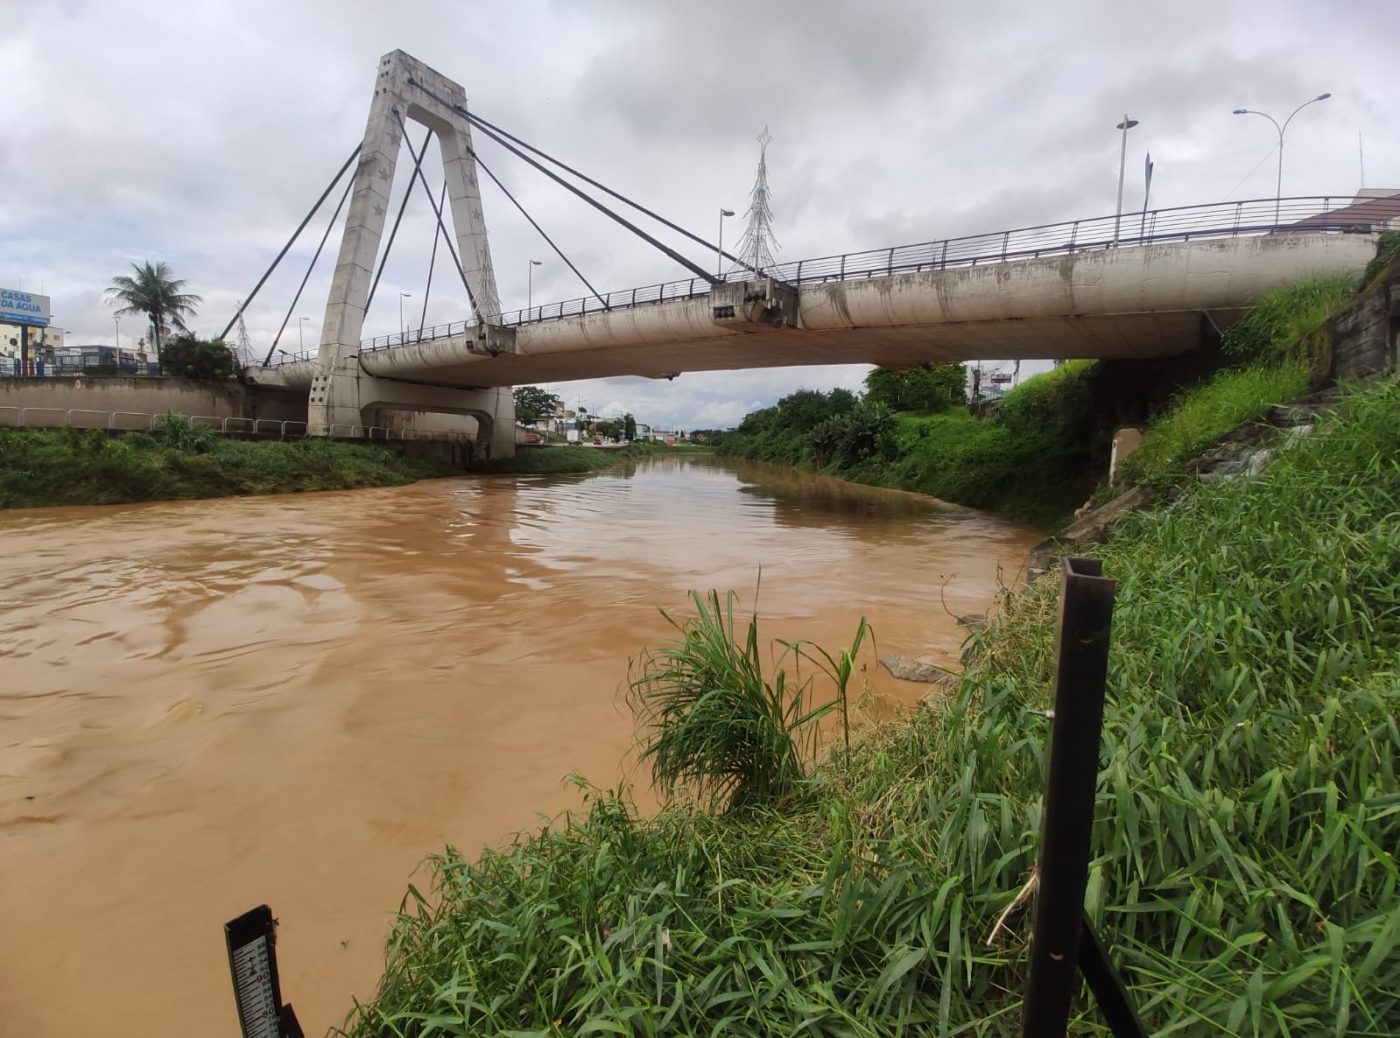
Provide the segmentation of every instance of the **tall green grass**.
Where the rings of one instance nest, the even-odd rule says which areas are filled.
[[[1330,274],[1307,278],[1261,297],[1246,316],[1226,330],[1222,337],[1222,351],[1242,363],[1301,364],[1313,366],[1315,377],[1324,376],[1330,355],[1330,338],[1327,321],[1351,303],[1356,293],[1356,282],[1353,276]]]
[[[849,747],[847,688],[868,625],[862,619],[852,646],[834,656],[800,643],[784,644],[766,669],[757,613],[751,613],[741,630],[735,616],[737,598],[731,590],[722,600],[717,590],[691,594],[695,615],[682,621],[663,613],[681,637],[644,651],[636,661],[629,685],[629,701],[641,727],[639,759],[651,765],[654,786],[670,795],[683,787],[711,810],[744,809],[778,804],[795,794],[815,753],[818,721],[833,710],[838,711]],[[815,678],[823,672],[835,684],[835,696],[816,703]],[[800,665],[804,660],[813,665],[803,680]]]
[[[1123,480],[1129,483],[1143,483],[1161,488],[1176,482],[1188,473],[1190,461],[1218,441],[1221,436],[1250,419],[1259,416],[1272,405],[1285,403],[1307,394],[1312,380],[1306,365],[1285,362],[1279,366],[1259,365],[1221,372],[1208,383],[1180,393],[1145,429],[1141,447],[1125,460]]]
[[[101,504],[354,488],[408,483],[420,479],[460,474],[445,462],[407,453],[403,448],[312,440],[284,441],[246,441],[226,438],[178,419],[163,432],[112,435],[100,430],[68,428],[49,430],[0,430],[0,508]]]
[[[1348,401],[1346,412],[1279,456],[1261,478],[1189,488],[1168,510],[1131,519],[1103,550],[1105,571],[1119,580],[1087,908],[1110,945],[1150,1032],[1159,1035],[1394,1035],[1400,1018],[1400,726],[1400,386],[1380,385]],[[624,797],[594,791],[591,809],[473,860],[450,850],[436,860],[432,893],[409,892],[391,939],[379,999],[355,1012],[352,1035],[1017,1035],[1029,912],[1010,914],[1011,940],[988,944],[993,924],[1032,875],[1041,818],[1058,584],[1050,577],[1009,595],[997,624],[976,636],[982,651],[946,708],[864,733],[807,779],[808,795],[781,812],[762,808],[718,816],[677,805],[643,819]],[[1072,1034],[1104,1034],[1093,1006],[1081,998]]]

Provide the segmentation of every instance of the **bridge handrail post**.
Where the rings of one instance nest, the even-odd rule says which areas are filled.
[[[800,283],[802,279],[802,271],[803,261],[799,260],[797,267],[797,270],[795,278],[796,282]]]
[[[887,276],[892,275],[893,271],[894,247],[889,248],[887,264]]]
[[[842,254],[840,258],[840,268],[838,278],[838,280],[844,280],[847,256],[846,254]]]
[[[1001,257],[1001,261],[1005,262],[1007,255],[1010,231],[1004,232],[1003,237]]]

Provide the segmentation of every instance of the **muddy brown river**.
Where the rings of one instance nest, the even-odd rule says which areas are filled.
[[[669,633],[658,607],[685,614],[687,589],[734,588],[750,603],[761,564],[760,612],[767,637],[808,638],[832,648],[848,642],[862,613],[871,619],[881,651],[955,664],[962,635],[952,616],[989,607],[999,572],[1014,580],[1036,535],[1025,528],[911,495],[867,489],[778,469],[671,455],[597,476],[439,480],[402,488],[294,496],[0,513],[0,1034],[44,1038],[137,1034],[238,1035],[221,924],[265,901],[278,917],[282,987],[308,1034],[322,1034],[374,990],[393,913],[422,859],[450,842],[464,850],[500,842],[579,802],[570,772],[611,787],[626,773],[634,726],[620,694],[631,655]],[[891,680],[866,654],[875,715],[916,703],[924,688]]]

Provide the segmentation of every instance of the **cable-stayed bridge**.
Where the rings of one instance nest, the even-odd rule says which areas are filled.
[[[1314,272],[1358,272],[1374,254],[1377,230],[1400,217],[1400,196],[1363,200],[1350,195],[1229,202],[1110,216],[805,260],[758,271],[726,253],[737,269],[716,277],[614,209],[618,201],[714,255],[715,246],[468,111],[462,88],[398,50],[383,58],[364,140],[341,171],[356,167],[340,199],[350,205],[319,347],[300,357],[269,350],[265,364],[247,370],[251,381],[308,393],[312,432],[381,425],[381,411],[421,411],[473,415],[496,457],[514,451],[512,385],[624,375],[671,378],[689,371],[864,362],[896,366],[971,359],[1154,357],[1187,351],[1238,318],[1260,295]],[[431,202],[451,269],[467,291],[473,315],[460,322],[362,341],[361,327],[399,223],[380,249],[395,164],[410,119],[428,127],[412,173]],[[605,294],[597,292],[484,163],[471,142],[474,128],[692,271],[687,279]],[[592,293],[574,300],[503,313],[497,297],[476,172],[483,168]],[[434,199],[420,168],[432,137],[438,138],[446,176],[440,197]],[[578,183],[614,200],[605,204]]]

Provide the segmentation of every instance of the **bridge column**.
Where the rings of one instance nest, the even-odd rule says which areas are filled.
[[[374,267],[377,259],[405,125],[411,121],[430,127],[439,142],[450,202],[443,215],[450,218],[462,271],[450,270],[448,278],[465,281],[480,323],[478,337],[495,349],[509,349],[512,338],[500,324],[500,307],[483,216],[464,88],[400,50],[381,58],[325,316],[309,399],[308,427],[312,435],[325,435],[332,426],[365,425],[360,415],[377,400],[394,394],[362,369],[358,357]],[[463,395],[489,394],[486,410],[492,415],[492,456],[510,456],[514,451],[514,414],[512,392],[506,387],[503,402],[498,391],[463,391]]]

